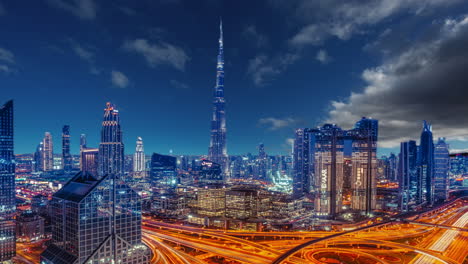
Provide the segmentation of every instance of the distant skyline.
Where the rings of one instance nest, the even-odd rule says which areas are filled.
[[[223,18],[225,65],[225,89],[227,121],[227,148],[230,155],[258,152],[257,147],[262,141],[268,155],[289,153],[295,127],[315,127],[329,121],[347,129],[365,115],[379,120],[379,154],[398,152],[400,140],[419,139],[424,119],[433,125],[434,138],[445,136],[452,149],[468,149],[468,106],[466,102],[468,78],[465,72],[468,65],[468,4],[461,0],[310,1],[306,0],[278,1],[192,1],[176,0],[140,1],[52,0],[30,1],[27,9],[22,2],[0,0],[0,59],[1,105],[12,98],[15,102],[15,154],[32,153],[47,131],[52,133],[55,154],[61,153],[61,133],[63,125],[70,125],[71,153],[78,154],[80,134],[86,133],[89,147],[98,147],[103,111],[106,102],[112,102],[120,112],[126,155],[134,152],[137,137],[143,137],[146,153],[208,154],[213,89],[216,78],[216,60],[218,45],[219,17]]]

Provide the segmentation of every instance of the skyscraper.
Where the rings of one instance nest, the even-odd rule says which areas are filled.
[[[86,134],[81,134],[80,137],[80,150],[87,147],[87,145]]]
[[[413,208],[417,203],[417,199],[419,187],[419,179],[417,165],[417,157],[418,153],[417,146],[415,141],[410,141],[406,142],[402,142],[400,146],[398,177],[399,187],[399,206],[401,211],[407,212]]]
[[[296,129],[294,142],[293,149],[293,194],[294,198],[299,198],[303,196],[311,191],[311,178],[313,173],[313,169],[314,156],[311,157],[309,151],[314,148],[310,144],[309,138],[311,130],[307,128],[300,128]]]
[[[68,125],[64,125],[62,131],[62,160],[63,168],[65,172],[70,172],[72,169],[72,157],[70,153],[70,128]]]
[[[177,171],[176,173],[177,165],[177,161],[176,157],[154,153],[153,153],[151,158],[150,169],[150,176],[151,182],[153,186],[163,185],[170,186],[175,186],[177,182],[176,181]]]
[[[104,111],[104,115],[101,132],[101,142],[99,148],[99,167],[98,172],[101,177],[107,174],[114,174],[119,176],[123,175],[124,146],[120,124],[119,112],[112,104],[108,102]]]
[[[14,151],[14,119],[13,101],[9,101],[0,108],[0,187],[0,262],[9,261],[16,253],[15,220],[16,205],[15,190],[15,174]]]
[[[43,171],[43,141],[41,141],[38,145],[34,154],[34,163],[35,161],[34,167],[34,171],[37,172]]]
[[[42,153],[43,155],[42,159],[43,165],[42,167],[44,171],[48,172],[53,170],[53,147],[52,136],[49,132],[45,132],[45,135],[43,139],[43,149]]]
[[[223,36],[222,23],[220,23],[219,53],[217,59],[217,75],[215,89],[214,88],[213,112],[211,124],[211,135],[208,159],[221,165],[222,170],[224,174],[227,174],[228,168],[228,157],[226,143],[226,126],[225,109],[224,86],[224,67],[223,44]]]
[[[141,137],[138,137],[138,138],[136,142],[136,149],[134,154],[133,163],[133,167],[134,177],[139,178],[141,178],[145,176],[145,155],[144,150],[143,141]]]
[[[377,156],[378,122],[377,120],[364,117],[359,121],[357,122],[353,130],[348,131],[348,136],[352,141],[352,170],[351,189],[352,193],[351,208],[356,210],[363,211],[368,215],[375,208]]]
[[[268,157],[265,151],[264,144],[262,143],[258,146],[259,152],[257,159],[257,169],[258,167],[257,174],[257,179],[263,181],[269,180],[267,178],[267,173]]]
[[[445,142],[445,138],[439,138],[437,144],[435,145],[434,156],[434,201],[444,201],[448,199],[448,189],[449,185],[448,180],[449,167],[450,163],[449,148],[448,144]]]
[[[432,131],[432,126],[425,121],[423,121],[423,130],[421,134],[419,153],[419,158],[418,156],[419,164],[420,188],[421,192],[419,194],[419,202],[429,204],[427,205],[432,205],[434,201],[433,177],[434,171],[434,147]]]
[[[53,195],[50,205],[53,230],[51,244],[41,255],[41,264],[63,264],[99,263],[144,264],[149,263],[150,251],[141,241],[141,201],[139,195],[125,184],[118,180],[114,174],[106,174],[99,179],[85,172],[80,172],[75,176],[61,189]]]
[[[88,173],[96,177],[98,176],[98,164],[99,158],[98,160],[99,153],[99,149],[95,148],[85,148],[81,150],[80,155],[80,171]]]

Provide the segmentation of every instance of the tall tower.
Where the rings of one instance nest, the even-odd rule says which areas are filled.
[[[13,125],[13,101],[8,101],[7,103],[0,107],[0,186],[1,184],[0,193],[0,258],[0,262],[7,261],[11,259],[15,254],[16,250],[15,223],[16,202],[15,193],[15,177],[14,148],[14,142],[13,138],[14,134]]]
[[[65,172],[70,172],[72,168],[72,157],[70,153],[70,128],[68,125],[64,125],[62,131],[62,159],[63,167]]]
[[[101,142],[99,148],[99,167],[98,172],[100,177],[101,177],[107,174],[114,174],[118,176],[122,176],[123,172],[124,146],[122,139],[122,131],[121,131],[119,114],[118,110],[108,101],[104,110],[104,115],[101,132]]]
[[[225,175],[227,173],[228,165],[228,159],[226,143],[226,126],[225,109],[224,86],[224,66],[223,43],[223,37],[222,22],[220,22],[219,52],[217,59],[217,74],[216,83],[214,91],[213,110],[211,125],[211,135],[209,151],[209,159],[214,162],[220,164],[223,172]]]
[[[450,165],[449,146],[446,142],[444,138],[439,138],[437,143],[434,148],[434,200],[438,202],[444,201],[448,199],[449,176],[448,178]]]
[[[434,147],[432,130],[432,126],[425,121],[423,121],[423,130],[421,134],[419,153],[419,184],[420,188],[419,197],[419,202],[423,203],[427,203],[428,205],[432,205],[434,201],[433,177],[434,169]]]
[[[144,150],[143,141],[141,137],[138,137],[137,141],[136,142],[136,149],[134,154],[133,163],[133,167],[134,177],[138,177],[139,178],[144,177],[145,167],[145,157]]]
[[[42,169],[43,167],[43,171],[52,171],[53,169],[53,147],[52,136],[49,132],[45,132],[45,135],[43,139],[43,153],[42,151],[43,156],[42,160],[43,164]]]

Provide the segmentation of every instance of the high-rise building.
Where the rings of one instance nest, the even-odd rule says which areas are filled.
[[[44,170],[43,167],[43,141],[41,141],[38,145],[34,154],[34,170],[35,172],[39,172]]]
[[[357,122],[353,130],[348,131],[348,137],[351,137],[352,143],[352,170],[351,189],[352,193],[351,208],[357,210],[370,214],[373,209],[375,209],[376,193],[377,151],[378,125],[378,120],[363,117],[360,121]]]
[[[309,152],[315,148],[311,145],[309,140],[311,129],[305,128],[299,128],[301,129],[296,129],[293,150],[293,194],[294,198],[299,198],[303,196],[311,191],[311,179],[313,172],[313,163],[312,165],[314,159]]]
[[[311,131],[309,138],[314,159],[314,179],[315,201],[314,207],[315,211],[318,216],[333,217],[342,210],[342,195],[344,179],[344,141],[345,131],[335,125],[330,124],[326,124],[317,130]]]
[[[86,172],[97,177],[98,173],[98,166],[99,158],[98,160],[99,153],[99,149],[97,148],[83,148],[81,151],[80,159],[81,161],[80,165],[80,169],[82,172]]]
[[[145,164],[145,157],[144,150],[143,141],[141,137],[138,137],[138,138],[136,142],[136,149],[133,158],[133,169],[134,177],[137,178],[141,178],[145,176],[145,169],[146,171]]]
[[[99,148],[99,168],[98,170],[99,176],[103,176],[107,174],[114,174],[119,176],[123,176],[123,170],[124,148],[122,133],[120,125],[119,111],[110,103],[108,102],[104,111],[104,115],[101,132],[101,142]]]
[[[115,174],[102,175],[101,180],[85,172],[80,172],[69,181],[64,187],[54,194],[50,204],[53,230],[51,244],[41,255],[41,263],[46,264],[68,263],[72,264],[85,263],[99,263],[144,264],[149,263],[150,251],[142,242],[141,223],[141,200],[138,194],[117,178]]]
[[[80,150],[87,147],[87,143],[86,134],[81,134],[80,137]]]
[[[258,180],[264,181],[268,180],[267,177],[268,157],[265,151],[264,145],[262,142],[258,147],[259,153],[257,159],[257,175],[256,175]]]
[[[399,207],[402,212],[407,212],[413,208],[417,204],[419,188],[419,178],[417,164],[418,149],[415,141],[409,141],[407,142],[402,142],[400,146],[398,177],[399,187]]]
[[[62,131],[62,160],[63,168],[65,172],[70,172],[72,169],[72,157],[70,153],[70,128],[68,125],[64,125]]]
[[[388,176],[387,180],[394,182],[397,182],[398,180],[398,176],[397,178],[398,172],[398,160],[397,156],[393,153],[391,153],[388,158]]]
[[[222,170],[225,175],[228,171],[228,158],[226,142],[226,125],[225,108],[224,85],[224,66],[223,43],[223,38],[222,23],[220,23],[219,53],[217,59],[217,71],[216,84],[214,89],[213,112],[211,124],[211,135],[208,159],[221,165]]]
[[[45,135],[43,139],[42,164],[43,171],[49,172],[47,171],[52,171],[54,166],[53,151],[53,147],[52,136],[49,132],[45,132]]]
[[[449,179],[448,177],[449,173],[450,160],[449,151],[449,145],[445,142],[445,138],[439,138],[435,146],[434,153],[434,201],[444,201],[448,199],[448,195]]]
[[[16,205],[15,190],[15,173],[14,150],[14,116],[13,101],[9,101],[0,107],[0,187],[0,262],[9,261],[16,253],[15,220]]]
[[[421,192],[419,194],[419,202],[429,204],[427,205],[432,205],[434,201],[433,177],[434,175],[434,147],[432,131],[432,126],[425,121],[423,123],[423,130],[421,134],[420,144],[419,151],[419,158],[418,156],[419,164],[420,188]]]
[[[164,185],[175,186],[177,182],[177,158],[173,156],[159,154],[154,152],[151,157],[150,172],[150,179],[153,185]]]

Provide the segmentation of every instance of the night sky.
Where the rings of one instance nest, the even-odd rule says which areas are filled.
[[[86,133],[89,147],[98,147],[104,105],[109,100],[120,110],[127,154],[134,153],[136,137],[142,136],[146,153],[206,154],[208,149],[212,94],[215,81],[220,16],[223,20],[225,53],[225,88],[227,119],[227,145],[229,154],[256,153],[258,144],[263,141],[268,154],[287,154],[296,127],[314,127],[328,121],[348,128],[362,116],[369,116],[380,120],[380,154],[396,151],[400,141],[419,138],[423,119],[433,123],[434,136],[447,136],[453,150],[468,148],[468,7],[468,2],[461,0],[415,0],[349,1],[331,0],[245,1],[141,0],[137,1],[59,0],[40,0],[34,1],[0,0],[0,102],[15,99],[15,153],[32,153],[47,130],[53,134],[55,153],[61,153],[61,127],[66,124],[71,126],[73,154],[78,152],[79,134]]]

